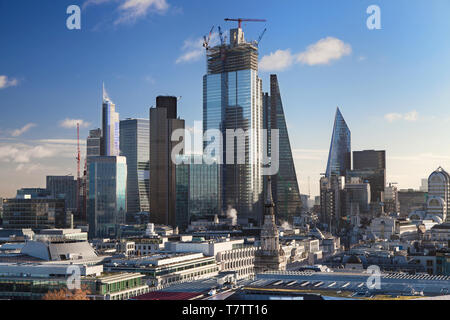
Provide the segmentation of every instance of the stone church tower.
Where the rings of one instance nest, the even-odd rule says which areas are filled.
[[[279,240],[279,233],[276,225],[274,211],[275,206],[272,197],[271,178],[268,176],[267,193],[264,206],[264,222],[260,237],[261,247],[255,254],[255,273],[259,273],[267,271],[273,271],[286,270],[286,263],[285,254],[280,245]]]

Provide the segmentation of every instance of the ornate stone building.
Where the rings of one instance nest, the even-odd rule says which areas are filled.
[[[260,237],[261,243],[261,248],[255,254],[255,273],[259,273],[267,271],[277,271],[286,269],[286,261],[285,254],[280,245],[279,240],[279,234],[275,220],[274,209],[275,206],[272,197],[271,180],[269,176],[267,186],[267,195],[264,207],[264,222]]]

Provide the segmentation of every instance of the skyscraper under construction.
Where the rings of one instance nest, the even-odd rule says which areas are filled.
[[[262,218],[260,213],[261,209],[263,187],[262,174],[262,143],[261,130],[263,126],[262,87],[262,82],[258,75],[258,50],[257,41],[249,42],[245,40],[244,33],[240,26],[230,30],[230,38],[229,43],[221,38],[221,44],[211,48],[205,43],[207,50],[207,72],[203,80],[203,130],[215,129],[222,133],[222,158],[224,163],[218,166],[219,174],[219,195],[223,213],[232,208],[236,209],[238,213],[238,221],[260,223]],[[233,149],[233,163],[225,163],[227,146],[226,130],[246,131],[245,139],[235,141]],[[238,152],[243,152],[245,161],[238,163],[237,158]],[[205,146],[210,142],[206,141]]]

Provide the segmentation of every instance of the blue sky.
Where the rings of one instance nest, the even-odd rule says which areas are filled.
[[[367,1],[359,0],[327,1],[285,0],[281,1],[131,0],[38,0],[0,0],[0,196],[12,196],[19,187],[45,186],[45,174],[75,174],[76,131],[71,120],[78,119],[85,121],[80,134],[84,141],[89,129],[100,127],[101,105],[101,85],[103,80],[122,120],[128,117],[148,117],[148,110],[160,93],[181,96],[179,112],[189,125],[202,120],[202,79],[206,66],[199,39],[215,24],[227,30],[235,24],[222,21],[227,17],[267,18],[266,23],[243,23],[247,39],[257,39],[263,29],[268,28],[260,45],[260,58],[271,62],[260,73],[264,88],[268,90],[270,72],[278,74],[301,191],[307,193],[309,176],[311,193],[317,195],[319,174],[324,171],[335,109],[339,106],[352,132],[352,150],[373,149],[387,149],[388,181],[398,182],[401,188],[417,188],[423,178],[440,165],[450,169],[450,150],[447,146],[447,139],[450,135],[450,25],[448,0],[426,0]],[[81,30],[66,29],[67,7],[74,3],[82,8]],[[374,3],[381,8],[381,30],[369,30],[366,26],[366,8]],[[331,54],[320,60],[320,40],[327,42],[334,41]]]

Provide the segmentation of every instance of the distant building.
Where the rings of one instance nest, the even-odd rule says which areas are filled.
[[[88,208],[89,234],[89,238],[104,237],[106,238],[111,237],[113,238],[118,236],[119,225],[125,223],[126,203],[126,192],[127,170],[126,158],[113,156],[109,157],[99,156],[101,157],[92,157],[89,170],[90,174],[89,183]]]
[[[150,212],[149,199],[149,171],[150,167],[149,160],[149,138],[150,123],[148,119],[128,119],[120,121],[120,137],[121,155],[127,158],[127,209],[128,213],[146,212]]]
[[[428,179],[421,179],[421,185],[419,189],[419,190],[424,192],[428,192]]]
[[[383,150],[375,151],[377,150],[366,150],[362,151],[353,151],[353,170],[348,173],[349,176],[354,177],[359,177],[369,182],[371,190],[371,202],[378,203],[382,202],[384,189],[386,185],[386,166],[385,151]]]
[[[440,167],[431,174],[428,179],[428,188],[427,211],[427,216],[435,216],[441,219],[441,222],[446,222],[448,218],[450,218],[450,175],[441,167]]]
[[[327,225],[330,232],[338,230],[341,220],[343,213],[342,214],[343,202],[346,200],[343,193],[345,184],[344,177],[339,177],[335,175],[331,175],[330,177],[322,177],[320,180],[320,218],[321,222]]]
[[[352,178],[349,182],[345,184],[345,214],[350,217],[352,209],[351,211],[352,206],[357,205],[359,213],[368,213],[370,208],[370,199],[371,201],[370,194],[370,185],[368,182],[364,182],[359,178]]]
[[[325,177],[329,178],[333,175],[338,176],[345,176],[347,171],[351,169],[351,133],[338,107],[336,112],[331,141],[327,165]]]
[[[3,200],[3,228],[12,229],[30,228],[34,229],[65,228],[69,226],[65,208],[65,199],[53,199],[45,197],[38,197],[25,194],[21,197]]]
[[[109,97],[103,84],[103,93],[102,116],[102,129],[101,152],[101,156],[119,156],[120,148],[119,133],[120,135],[119,126],[119,115],[115,109],[115,105]]]
[[[100,156],[101,154],[101,143],[102,131],[99,127],[98,129],[91,130],[89,131],[89,135],[87,138],[86,152],[87,158],[91,157],[92,156]]]
[[[409,189],[402,189],[398,191],[398,198],[400,209],[400,217],[406,217],[412,212],[418,210],[426,210],[427,194],[426,192]]]
[[[385,187],[384,194],[384,212],[388,214],[393,213],[398,213],[400,209],[400,206],[398,196],[398,190],[396,186],[390,183],[389,184],[389,185]]]
[[[46,188],[49,192],[51,197],[54,198],[65,199],[66,205],[66,210],[70,211],[74,213],[77,212],[77,190],[78,184],[73,176],[46,176]]]
[[[181,143],[184,154],[184,141],[172,141],[172,135],[175,130],[185,128],[185,121],[177,117],[177,98],[169,96],[158,96],[156,100],[156,107],[150,109],[150,196],[150,221],[157,224],[169,225],[173,227],[177,226],[176,219],[176,163],[172,159],[172,149]]]

